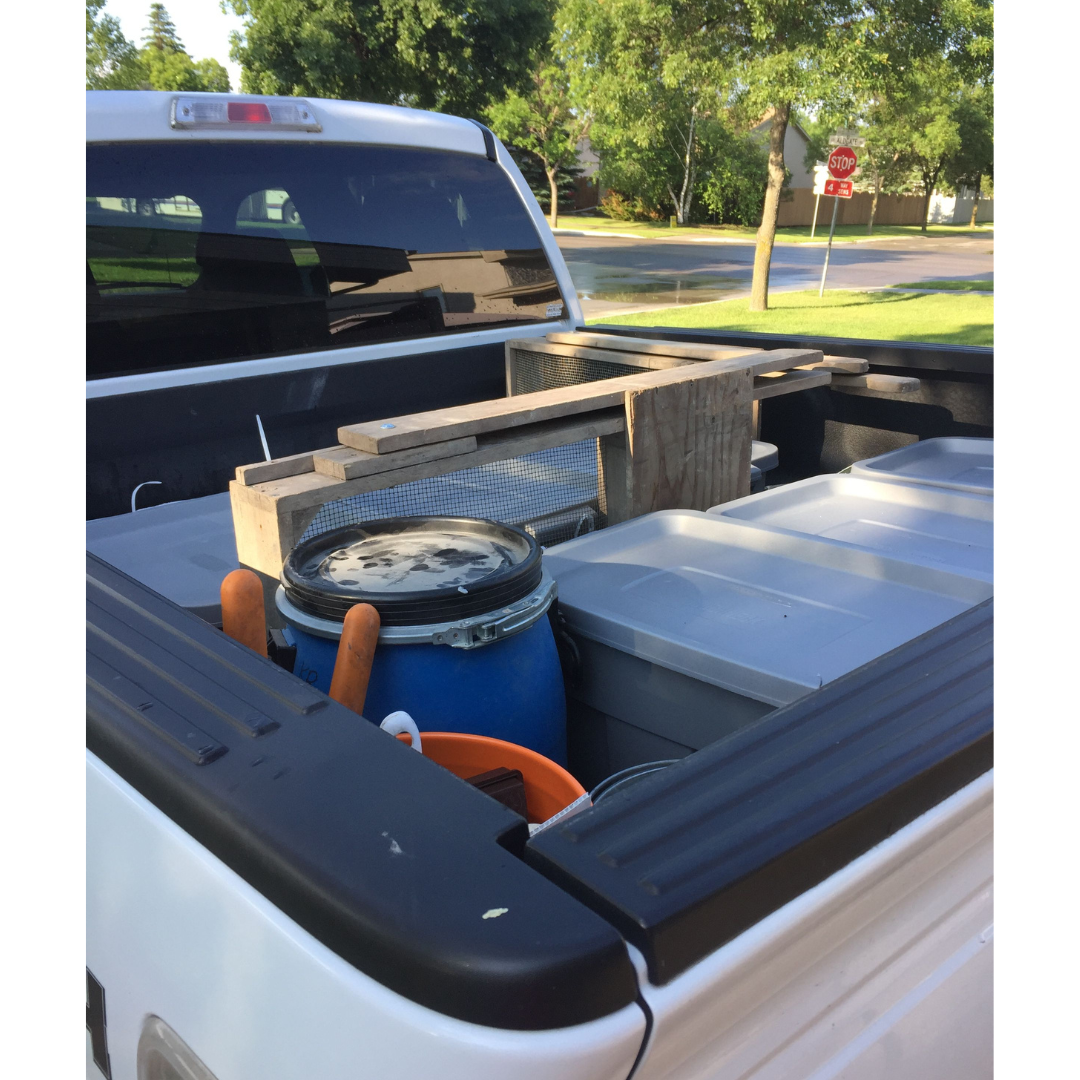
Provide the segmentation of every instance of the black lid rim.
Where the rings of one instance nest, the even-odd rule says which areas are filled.
[[[286,559],[280,578],[287,598],[299,610],[321,618],[343,620],[349,609],[359,602],[374,605],[384,626],[424,625],[485,614],[523,599],[540,584],[542,548],[525,529],[488,519],[441,516],[418,516],[381,519],[324,532],[296,546]],[[523,545],[528,553],[519,564],[494,572],[470,586],[466,593],[455,587],[404,593],[381,593],[342,589],[328,582],[315,582],[300,573],[300,567],[336,549],[364,539],[410,531],[431,531],[449,529],[481,535],[501,532],[507,541]]]

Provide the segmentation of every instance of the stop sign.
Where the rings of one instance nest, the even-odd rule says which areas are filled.
[[[852,175],[857,165],[857,158],[854,150],[846,147],[837,147],[832,150],[827,160],[827,167],[831,177],[838,180],[846,179]]]

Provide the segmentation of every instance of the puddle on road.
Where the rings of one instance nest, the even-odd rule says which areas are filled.
[[[581,300],[615,303],[676,305],[708,302],[728,298],[733,292],[749,288],[749,278],[699,273],[680,275],[625,272],[567,260],[567,264],[577,292]]]

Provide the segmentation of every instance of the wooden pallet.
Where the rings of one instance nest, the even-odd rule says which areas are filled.
[[[812,350],[741,351],[740,355],[434,411],[340,427],[341,446],[240,467],[230,488],[239,559],[244,564],[276,578],[286,557],[323,505],[348,497],[590,439],[598,440],[598,468],[609,524],[656,510],[675,508],[703,509],[749,493],[752,404],[756,398],[827,384],[833,376],[828,370],[794,370],[823,363],[822,353]]]

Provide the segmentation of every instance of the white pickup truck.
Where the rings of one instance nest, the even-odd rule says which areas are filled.
[[[225,487],[237,465],[332,445],[338,425],[496,397],[504,393],[504,342],[584,325],[571,277],[544,217],[505,147],[477,122],[387,106],[241,95],[92,92],[87,95],[88,362],[87,1076],[129,1080],[516,1078],[583,1080],[971,1080],[992,1076],[992,599],[979,602],[864,665],[706,745],[626,791],[531,837],[523,819],[402,746],[278,666],[234,644],[214,626],[213,587],[235,563]],[[869,358],[875,370],[918,372],[925,390],[904,400],[821,390],[764,403],[763,434],[779,447],[781,481],[838,472],[860,458],[932,437],[990,435],[991,355],[986,351],[831,341],[830,352]]]

